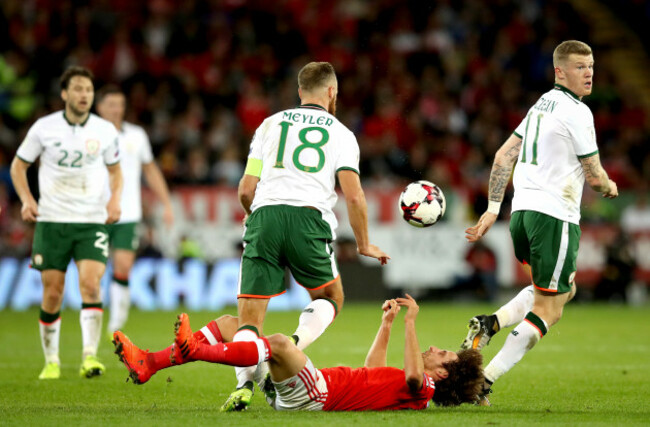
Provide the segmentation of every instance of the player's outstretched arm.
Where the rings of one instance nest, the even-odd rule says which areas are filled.
[[[366,367],[383,367],[387,366],[387,348],[390,337],[390,333],[392,328],[392,323],[400,309],[400,307],[395,299],[391,299],[384,302],[382,306],[383,314],[381,324],[373,343],[366,357],[364,365]]]
[[[21,214],[23,220],[29,222],[35,222],[38,215],[38,205],[29,188],[26,173],[31,164],[22,160],[18,157],[14,157],[10,169],[10,173],[13,185],[22,203]]]
[[[378,259],[383,266],[391,258],[379,248],[369,243],[367,211],[367,207],[364,193],[360,181],[359,176],[356,172],[348,170],[342,170],[338,172],[338,179],[346,200],[349,221],[354,233],[358,252],[362,255]]]
[[[404,366],[406,381],[411,391],[414,392],[421,390],[424,379],[424,365],[417,336],[415,325],[416,318],[419,311],[419,307],[415,300],[407,293],[404,298],[397,298],[396,300],[399,305],[407,308],[407,312],[405,316],[405,343]]]
[[[488,195],[488,209],[480,218],[475,226],[466,229],[466,239],[470,242],[476,242],[486,234],[497,219],[502,201],[515,164],[519,155],[521,148],[522,139],[512,134],[504,143],[497,152],[493,164],[490,176]]]
[[[594,155],[580,159],[585,177],[585,180],[592,189],[603,194],[603,197],[614,198],[618,196],[618,191],[616,183],[609,178],[600,161],[599,153],[594,154]]]
[[[111,196],[107,205],[107,212],[108,216],[106,222],[107,224],[111,224],[117,222],[121,215],[121,198],[123,186],[123,178],[120,165],[121,164],[117,163],[112,165],[107,165],[109,176],[109,184],[111,192]]]
[[[173,225],[174,218],[169,191],[167,184],[162,173],[156,163],[153,160],[152,162],[143,164],[143,170],[147,183],[152,190],[163,204],[164,205],[163,220],[169,226]]]

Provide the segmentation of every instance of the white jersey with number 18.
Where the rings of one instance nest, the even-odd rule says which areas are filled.
[[[580,206],[585,179],[580,159],[598,154],[593,117],[588,107],[573,93],[560,85],[556,85],[554,89],[546,93],[532,106],[523,120],[513,133],[522,139],[522,145],[514,173],[513,182],[515,191],[512,203],[512,211],[529,210],[540,212],[567,222],[578,224],[580,219]]]
[[[336,173],[340,170],[352,170],[359,174],[359,148],[355,135],[320,105],[306,104],[293,109],[282,111],[266,119],[257,130],[251,144],[249,156],[249,163],[254,160],[261,161],[262,168],[251,209],[253,211],[263,206],[274,205],[309,206],[316,208],[322,213],[323,219],[329,223],[334,239],[337,222],[332,209],[337,199],[335,188]]]

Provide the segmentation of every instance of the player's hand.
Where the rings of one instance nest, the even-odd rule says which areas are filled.
[[[405,320],[415,320],[419,311],[419,307],[415,299],[406,293],[404,298],[396,298],[396,302],[397,302],[399,306],[407,307],[408,310],[405,316]]]
[[[112,224],[118,221],[121,215],[121,209],[120,204],[118,199],[111,199],[107,205],[107,212],[108,216],[107,217],[106,224]]]
[[[22,219],[27,222],[35,222],[38,215],[38,206],[36,201],[32,199],[26,202],[22,205],[21,212]]]
[[[617,185],[613,180],[609,179],[609,185],[610,187],[608,192],[603,193],[603,197],[608,198],[615,198],[618,196],[618,192]]]
[[[383,313],[382,320],[386,323],[392,323],[395,318],[397,314],[401,308],[395,299],[386,300],[382,306]]]
[[[369,244],[367,248],[362,250],[361,248],[357,248],[358,253],[365,256],[375,258],[380,261],[381,265],[386,265],[390,257],[375,245]]]
[[[480,218],[476,225],[465,230],[466,236],[465,236],[468,241],[473,243],[481,239],[489,230],[496,221],[497,215],[489,212],[485,212]]]
[[[163,220],[167,227],[171,227],[173,225],[174,219],[174,215],[172,206],[170,205],[165,206],[163,213]]]

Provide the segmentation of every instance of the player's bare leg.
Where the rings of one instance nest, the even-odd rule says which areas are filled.
[[[257,366],[268,366],[269,374],[265,377],[263,390],[266,400],[272,406],[277,396],[273,381],[278,382],[283,381],[296,375],[303,369],[306,363],[306,357],[303,352],[296,347],[290,338],[282,334],[275,334],[268,337],[268,341],[270,346],[272,357],[266,362],[261,363]]]
[[[131,301],[130,298],[129,284],[128,282],[131,270],[134,264],[136,256],[134,251],[122,249],[116,249],[113,253],[113,279],[110,284],[110,306],[108,328],[109,335],[112,337],[112,333],[117,330],[122,329],[126,323],[128,316]]]
[[[294,345],[288,337],[282,334],[275,334],[267,337],[271,347],[272,355],[271,359],[268,361],[271,377],[276,382],[282,381],[297,375],[304,367],[306,363],[306,355]]]
[[[45,358],[45,366],[39,376],[39,379],[56,379],[60,378],[60,370],[59,347],[61,322],[60,315],[60,308],[62,303],[63,297],[65,275],[64,271],[50,269],[42,271],[41,276],[43,287],[43,295],[39,320],[39,328],[42,346]]]
[[[262,328],[269,300],[268,298],[247,298],[243,297],[238,299],[238,323],[239,327],[233,338],[233,342],[246,341],[253,341],[259,338],[262,334]],[[235,370],[238,382],[236,390],[232,393],[220,409],[225,412],[245,410],[250,404],[253,394],[253,385],[255,381],[256,366],[242,368],[238,366]],[[263,382],[263,377],[257,379]]]
[[[469,321],[467,335],[461,345],[461,349],[476,349],[480,351],[484,346],[488,345],[492,337],[503,328],[509,327],[520,323],[524,318],[527,313],[531,311],[534,301],[534,285],[529,285],[521,290],[517,295],[501,307],[491,315],[484,314],[475,316]]]
[[[105,367],[97,358],[97,351],[101,334],[103,311],[101,301],[101,293],[100,282],[105,270],[105,264],[99,261],[87,259],[77,261],[77,266],[79,273],[79,277],[80,291],[82,299],[82,308],[80,314],[80,321],[82,333],[83,352],[82,353],[82,364],[80,368],[80,376],[88,378],[101,375],[105,372]]]
[[[484,396],[488,394],[493,383],[518,363],[528,351],[532,349],[547,332],[549,328],[558,322],[562,315],[564,305],[574,297],[576,290],[576,286],[574,282],[570,292],[560,294],[549,292],[535,288],[535,296],[532,310],[526,315],[524,320],[508,336],[502,348],[486,367],[485,372]]]

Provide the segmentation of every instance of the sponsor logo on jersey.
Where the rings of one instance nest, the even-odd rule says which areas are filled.
[[[35,254],[33,258],[35,266],[36,265],[42,265],[43,261],[43,256],[40,254]]]

